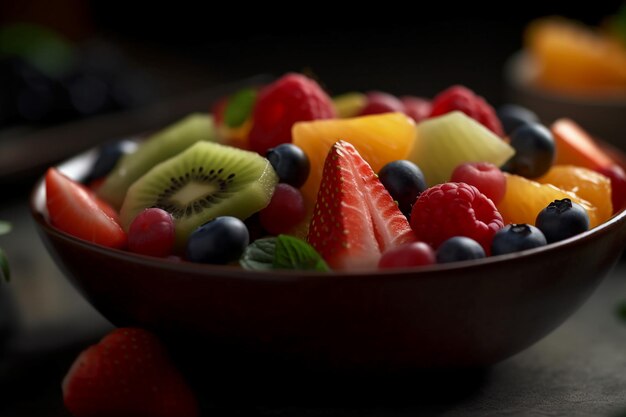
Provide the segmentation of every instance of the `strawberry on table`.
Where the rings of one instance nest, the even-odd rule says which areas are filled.
[[[84,186],[67,177],[54,168],[50,168],[46,175],[46,203],[51,223],[63,231],[79,238],[93,242],[107,247],[120,248],[125,247],[127,238],[119,223],[115,210]]]
[[[376,268],[382,252],[405,243],[415,241],[415,236],[406,219],[370,166],[350,143],[341,140],[332,146],[325,161],[322,179],[307,240],[322,256],[333,269]]]
[[[170,361],[163,346],[151,332],[137,328],[120,328],[112,332],[95,345],[82,352],[71,367],[62,384],[64,402],[67,409],[76,417],[194,417],[199,415],[197,403],[192,392],[178,371]]]

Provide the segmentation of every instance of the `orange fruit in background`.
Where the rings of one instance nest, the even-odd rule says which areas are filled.
[[[609,178],[590,169],[568,165],[555,165],[545,175],[534,180],[543,184],[551,184],[565,191],[569,191],[574,193],[579,197],[590,203],[596,208],[597,220],[601,223],[609,219],[613,215],[613,210],[611,196],[611,184]]]
[[[554,200],[568,198],[584,207],[586,209],[590,222],[590,228],[595,227],[602,222],[598,219],[597,208],[587,201],[581,198],[573,192],[560,189],[551,184],[544,184],[516,175],[505,173],[507,181],[507,186],[505,195],[503,199],[497,206],[503,218],[505,224],[514,223],[525,223],[534,225],[537,215]]]
[[[537,68],[537,83],[543,87],[566,92],[583,93],[626,93],[626,49],[621,43],[590,28],[580,23],[562,18],[553,18],[537,19],[529,25],[525,34],[525,44],[532,57],[536,60]]]
[[[320,184],[325,159],[331,146],[339,140],[344,140],[352,144],[366,161],[370,164],[374,172],[378,172],[386,163],[407,157],[416,135],[416,126],[412,119],[401,113],[388,113],[343,119],[331,119],[299,122],[294,125],[292,131],[293,143],[301,148],[307,155],[310,161],[311,170],[308,179],[301,189],[308,207],[312,208],[315,202]]]

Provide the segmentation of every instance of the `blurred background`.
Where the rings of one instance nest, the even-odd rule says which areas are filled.
[[[66,281],[41,244],[29,216],[27,202],[29,190],[46,167],[73,154],[104,142],[155,129],[193,110],[208,111],[217,98],[234,90],[241,81],[260,75],[277,76],[293,70],[314,76],[333,95],[350,91],[382,90],[395,94],[431,97],[451,84],[465,84],[497,106],[509,100],[503,74],[506,61],[522,48],[524,27],[534,18],[557,14],[596,26],[621,8],[623,1],[604,1],[591,4],[570,2],[508,3],[495,10],[486,6],[430,3],[428,9],[418,2],[409,10],[398,4],[381,4],[370,10],[365,5],[342,12],[321,4],[293,4],[223,5],[185,1],[141,3],[94,0],[24,0],[0,2],[0,183],[4,192],[0,205],[0,219],[12,222],[13,232],[0,238],[13,270],[10,284],[0,283],[0,415],[65,415],[60,400],[60,381],[76,353],[103,334],[112,326],[88,305]],[[619,403],[619,387],[626,389],[626,380],[611,373],[626,365],[623,349],[626,330],[613,313],[620,294],[626,297],[626,285],[616,279],[600,289],[603,299],[594,299],[566,325],[519,360],[497,370],[493,381],[517,380],[511,387],[549,405],[550,398],[568,399],[566,392],[582,392],[579,378],[599,378],[613,387],[591,392],[589,404],[608,416]],[[562,384],[545,399],[535,392],[524,361],[554,364],[547,372],[562,378]],[[583,375],[570,373],[596,346],[580,335],[591,334],[606,355],[606,361],[587,361]],[[477,416],[486,402],[499,401],[496,381],[485,391],[489,397],[470,401]],[[563,352],[563,346],[578,342],[583,352]]]

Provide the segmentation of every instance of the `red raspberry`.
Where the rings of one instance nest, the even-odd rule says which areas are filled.
[[[491,200],[481,193],[476,187],[463,183],[444,183],[432,187],[420,194],[413,207],[411,215],[411,225],[419,240],[428,243],[436,249],[443,241],[455,236],[464,236],[477,240],[488,255],[493,235],[504,226],[502,217]]]
[[[315,81],[299,74],[292,74],[286,75],[263,89],[260,93],[253,111],[253,124],[249,136],[249,142],[251,149],[262,155],[269,149],[277,146],[282,143],[292,142],[291,129],[296,122],[332,118],[336,116],[332,101]]]
[[[500,137],[504,136],[502,125],[496,114],[494,109],[481,97],[475,94],[472,90],[460,85],[454,85],[441,92],[433,99],[430,117],[432,117],[448,113],[455,110],[461,111],[482,124]]]

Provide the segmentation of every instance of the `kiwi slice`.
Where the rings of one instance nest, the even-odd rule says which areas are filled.
[[[190,115],[170,126],[151,136],[139,146],[134,153],[123,156],[98,190],[97,194],[117,209],[121,207],[128,189],[135,181],[157,164],[183,151],[193,144],[200,141],[216,141],[216,135],[212,116],[198,113]]]
[[[146,208],[157,207],[168,211],[174,217],[176,232],[176,246],[179,250],[185,247],[189,235],[199,226],[216,217],[226,215],[238,217],[243,220],[268,205],[274,190],[278,177],[268,160],[253,152],[209,142],[199,142],[177,155],[157,165],[139,179],[129,188],[121,210],[121,220],[123,228],[127,231],[130,224],[139,212]]]

